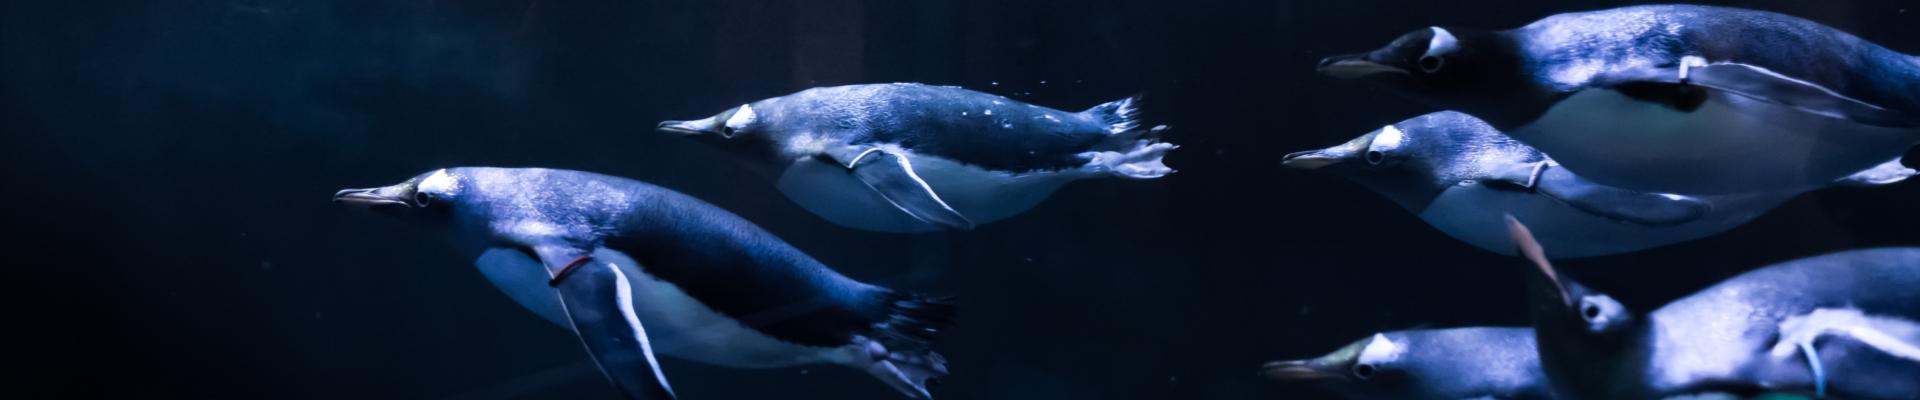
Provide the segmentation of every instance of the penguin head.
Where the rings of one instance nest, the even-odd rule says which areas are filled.
[[[1507,86],[1524,85],[1530,82],[1522,71],[1523,62],[1508,39],[1496,32],[1465,28],[1452,28],[1435,26],[1407,33],[1381,48],[1370,52],[1335,56],[1322,59],[1317,70],[1327,76],[1346,79],[1357,79],[1380,83],[1417,98],[1444,105],[1458,104],[1462,100],[1490,96],[1513,96],[1502,89]]]
[[[415,217],[439,217],[447,215],[452,209],[463,202],[466,186],[457,171],[443,168],[418,175],[400,183],[381,187],[339,190],[334,196],[333,202]]]
[[[1443,191],[1471,177],[1483,168],[1475,163],[1524,161],[1532,152],[1480,120],[1459,112],[1437,112],[1399,122],[1362,135],[1342,144],[1326,148],[1292,153],[1283,157],[1283,165],[1291,168],[1326,171],[1353,180],[1386,196],[1413,212],[1420,212]]]
[[[1400,332],[1379,333],[1351,343],[1333,352],[1317,358],[1269,362],[1261,368],[1260,374],[1270,379],[1285,382],[1309,382],[1353,398],[1408,398],[1432,396],[1419,396],[1418,362],[1408,355],[1412,343]]]
[[[664,132],[677,133],[688,136],[717,138],[727,140],[743,137],[759,136],[768,124],[762,120],[763,115],[751,104],[745,104],[722,111],[713,116],[704,119],[683,121],[664,121],[658,124],[657,129]]]
[[[1537,328],[1567,331],[1586,337],[1617,338],[1635,322],[1631,313],[1619,302],[1607,294],[1591,289],[1558,272],[1545,257],[1544,250],[1521,222],[1509,215],[1506,219],[1510,234],[1519,248],[1519,253],[1530,261],[1532,268],[1528,268],[1529,292]]]

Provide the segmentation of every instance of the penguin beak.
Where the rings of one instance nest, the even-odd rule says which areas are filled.
[[[1342,162],[1344,158],[1328,154],[1325,149],[1297,152],[1288,154],[1283,157],[1282,165],[1287,167],[1304,170],[1312,170]]]
[[[397,206],[411,206],[408,202],[393,195],[394,192],[399,192],[389,187],[379,188],[351,189],[339,190],[333,197],[334,202],[363,207]]]
[[[1544,255],[1544,250],[1531,234],[1529,229],[1510,214],[1504,217],[1511,237],[1516,244],[1519,253],[1533,263],[1544,279],[1550,283],[1552,287],[1557,293],[1565,306],[1570,307],[1574,306],[1573,296],[1564,282],[1558,278],[1557,272]]]
[[[1405,75],[1411,74],[1405,69],[1375,62],[1368,59],[1367,54],[1362,53],[1329,57],[1322,60],[1319,64],[1317,71],[1325,75],[1337,78],[1346,79],[1362,78],[1373,75],[1389,73]]]
[[[1291,360],[1270,362],[1262,366],[1260,375],[1277,381],[1311,381],[1338,377],[1342,375],[1327,372],[1313,360]]]
[[[658,124],[657,130],[664,132],[678,133],[684,135],[694,135],[716,133],[712,128],[715,125],[712,117],[706,119],[686,121],[663,121]]]

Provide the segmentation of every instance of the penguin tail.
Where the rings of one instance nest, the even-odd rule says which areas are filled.
[[[930,349],[939,330],[952,325],[957,311],[950,298],[932,298],[901,292],[889,292],[885,295],[887,316],[883,321],[875,325],[874,336],[865,347],[871,362],[864,369],[912,399],[932,399],[926,386],[949,374],[944,357]]]
[[[1136,94],[1125,98],[1097,105],[1082,112],[1095,120],[1107,125],[1109,133],[1116,134],[1135,130],[1140,127],[1139,117],[1140,113],[1139,106],[1143,98],[1143,94]]]

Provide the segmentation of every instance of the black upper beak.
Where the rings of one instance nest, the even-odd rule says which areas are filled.
[[[381,193],[381,188],[366,188],[364,189],[346,189],[336,192],[333,198],[335,202],[368,207],[397,205],[402,206],[411,206],[408,202],[385,195]]]
[[[1358,78],[1378,74],[1389,73],[1406,75],[1410,73],[1405,69],[1372,61],[1365,53],[1328,57],[1320,61],[1317,71],[1325,75],[1346,79]]]

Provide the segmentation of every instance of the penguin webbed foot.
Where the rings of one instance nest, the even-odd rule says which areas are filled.
[[[1914,169],[1905,166],[1902,157],[1896,157],[1891,160],[1840,179],[1835,182],[1837,185],[1859,187],[1870,187],[1886,185],[1900,182],[1920,173]]]
[[[937,353],[929,351],[918,354],[895,352],[876,341],[864,340],[863,350],[869,361],[864,370],[908,397],[917,400],[929,400],[933,399],[927,387],[938,383],[938,379],[948,374],[944,358]]]
[[[1096,146],[1093,150],[1078,155],[1088,161],[1083,168],[1096,174],[1103,173],[1130,179],[1152,179],[1162,177],[1177,171],[1164,164],[1164,156],[1169,152],[1180,147],[1175,144],[1159,141],[1159,136],[1170,129],[1165,124],[1148,129],[1137,129],[1109,138],[1102,146]]]

